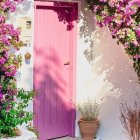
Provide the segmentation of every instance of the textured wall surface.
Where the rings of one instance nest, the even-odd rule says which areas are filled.
[[[94,22],[94,15],[86,10],[84,9],[85,5],[84,0],[82,0],[80,5],[78,25],[77,59],[77,102],[82,101],[85,97],[89,97],[96,98],[101,104],[101,109],[99,117],[100,121],[100,127],[97,136],[104,140],[126,140],[128,139],[126,135],[123,131],[123,128],[121,124],[119,119],[120,115],[119,108],[120,103],[125,102],[133,103],[135,97],[135,93],[140,91],[140,87],[137,81],[137,77],[132,67],[132,63],[125,54],[122,46],[118,46],[115,40],[112,39],[110,33],[107,28],[98,29]],[[33,86],[33,56],[32,56],[30,64],[23,63],[23,65],[19,72],[17,77],[18,79],[18,86],[23,87],[30,90]],[[16,14],[12,16],[14,20],[18,17],[27,16],[33,17],[33,2],[27,0],[21,7]],[[24,48],[20,52],[24,55],[27,51],[33,52],[33,46]],[[79,118],[79,114],[77,111],[76,128],[76,136],[79,136],[79,132],[77,124]],[[29,107],[32,111],[32,103]]]
[[[18,83],[17,83],[19,88],[23,88],[27,90],[29,90],[33,88],[33,44],[32,42],[31,45],[26,47],[20,48],[22,49],[18,52],[23,55],[23,61],[22,66],[17,73],[16,78],[17,76]],[[21,27],[18,21],[19,21],[19,18],[30,17],[32,20],[32,22],[34,17],[33,14],[34,16],[33,9],[33,0],[24,0],[18,7],[16,12],[11,14],[8,18],[10,20],[7,22],[14,24],[16,28],[17,27]],[[26,62],[24,56],[27,52],[30,52],[32,54],[30,62]],[[33,110],[33,107],[32,102],[31,102],[28,108],[28,110]],[[32,41],[33,42],[33,38]],[[33,27],[33,24],[32,25]]]
[[[140,91],[140,87],[137,81],[137,76],[132,67],[132,62],[128,58],[124,51],[123,46],[118,46],[115,40],[112,39],[110,33],[107,28],[98,29],[94,23],[94,15],[85,10],[84,9],[84,1],[82,1],[81,4],[80,18],[78,23],[80,36],[78,42],[78,51],[77,60],[78,64],[77,75],[77,102],[78,102],[88,97],[96,98],[101,104],[101,109],[99,117],[100,121],[100,128],[98,132],[97,136],[104,140],[128,140],[126,135],[120,122],[120,113],[119,109],[120,103],[124,102],[128,102],[128,104],[133,104],[135,98],[136,98],[135,94]],[[76,134],[78,135],[78,125],[77,128]],[[77,112],[77,121],[79,116]]]

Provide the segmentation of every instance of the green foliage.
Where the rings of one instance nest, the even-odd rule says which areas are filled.
[[[9,110],[7,110],[7,107],[10,105],[6,102],[4,103],[3,110],[0,111],[1,116],[0,117],[0,137],[3,137],[4,135],[11,136],[15,136],[15,135],[14,131],[17,126],[32,120],[33,114],[32,112],[25,111],[26,107],[27,107],[30,100],[32,100],[33,96],[33,92],[32,90],[30,91],[25,91],[24,89],[20,89],[20,91],[19,89],[17,93],[16,100],[11,102],[10,103],[11,109]]]

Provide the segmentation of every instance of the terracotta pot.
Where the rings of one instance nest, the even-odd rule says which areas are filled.
[[[16,136],[20,136],[22,134],[20,130],[18,128],[14,128],[14,132]]]
[[[99,127],[99,120],[95,119],[97,120],[91,121],[83,121],[81,118],[78,123],[80,130],[81,135],[83,139],[84,140],[93,140]]]
[[[26,60],[32,59],[31,58],[31,54],[28,52],[24,55]]]

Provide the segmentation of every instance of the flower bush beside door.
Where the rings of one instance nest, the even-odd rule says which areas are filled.
[[[21,41],[19,37],[20,33],[20,29],[18,27],[16,30],[12,24],[7,24],[6,21],[6,15],[7,11],[14,12],[17,6],[18,2],[22,1],[20,0],[14,0],[16,1],[8,0],[1,0],[0,3],[0,137],[14,136],[20,134],[19,130],[17,129],[17,125],[21,124],[30,120],[32,120],[32,113],[23,110],[27,107],[29,99],[32,99],[33,95],[33,91],[26,91],[22,89],[17,89],[17,81],[15,76],[18,69],[21,65],[22,61],[21,55],[17,55],[9,50],[14,49],[17,53],[23,45],[23,42]],[[18,98],[22,101],[18,103]]]
[[[88,8],[92,10],[95,13],[97,24],[100,27],[107,26],[111,32],[113,38],[117,39],[117,43],[119,44],[120,43],[124,45],[124,48],[126,52],[130,57],[133,61],[133,66],[139,78],[140,78],[140,0],[86,0]]]

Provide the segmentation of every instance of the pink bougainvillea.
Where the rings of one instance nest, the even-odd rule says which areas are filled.
[[[19,55],[12,54],[10,51],[11,48],[15,48],[13,49],[18,50],[23,46],[22,40],[21,42],[19,38],[20,33],[20,29],[15,29],[13,25],[11,24],[6,24],[6,14],[9,9],[12,13],[13,12],[16,10],[17,1],[18,2],[20,1],[5,0],[1,0],[0,5],[0,80],[0,84],[2,88],[0,90],[1,94],[3,94],[8,95],[9,91],[7,87],[8,86],[11,84],[15,87],[16,87],[15,76],[16,73],[18,68],[19,68],[21,60],[21,56]],[[4,96],[1,95],[0,98],[1,96],[0,100],[2,100]],[[8,84],[5,84],[5,80],[6,82]],[[16,91],[16,88],[15,89]]]
[[[133,58],[133,67],[134,67],[137,74],[140,78],[140,0],[86,0],[89,8],[90,9],[95,13],[95,16],[97,24],[100,27],[107,26],[111,32],[113,38],[117,39],[117,43],[119,44],[123,44],[124,48],[125,49],[127,54],[129,55],[132,60]]]
[[[1,3],[1,10],[5,12],[9,10],[9,11],[14,12],[16,9],[17,4],[23,1],[24,0],[2,0],[0,1]]]
[[[8,136],[12,136],[17,135],[13,132],[17,126],[18,125],[28,121],[32,119],[32,113],[23,110],[27,105],[32,96],[32,92],[28,92],[28,95],[23,89],[19,90],[18,90],[16,85],[17,85],[16,75],[17,71],[20,66],[22,61],[21,59],[21,55],[16,55],[16,53],[23,46],[23,42],[20,39],[20,32],[21,32],[20,28],[16,28],[11,24],[7,24],[6,22],[7,12],[14,12],[19,2],[23,2],[20,0],[0,0],[0,139],[3,135]],[[17,100],[14,99],[21,98],[19,99],[24,101],[19,103],[21,104],[18,104]],[[10,50],[12,49],[16,50],[14,51],[15,53],[14,53]],[[25,114],[21,116],[21,114]]]

